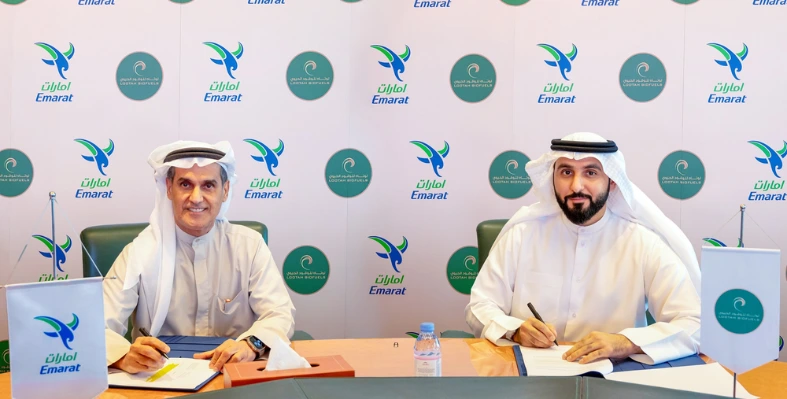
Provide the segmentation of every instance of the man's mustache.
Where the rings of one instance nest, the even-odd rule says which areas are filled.
[[[591,201],[592,201],[592,197],[589,195],[581,193],[575,193],[564,197],[564,202],[566,202],[570,199],[575,198],[585,198]]]

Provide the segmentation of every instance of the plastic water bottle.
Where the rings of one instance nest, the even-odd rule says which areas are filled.
[[[442,375],[441,368],[441,350],[438,338],[434,332],[434,323],[428,322],[421,323],[420,332],[416,340],[414,347],[415,377],[438,377]]]

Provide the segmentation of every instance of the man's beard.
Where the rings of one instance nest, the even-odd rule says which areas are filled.
[[[579,193],[574,193],[565,197],[562,201],[555,190],[555,196],[558,203],[563,212],[571,222],[578,225],[582,225],[598,213],[604,206],[608,198],[611,180],[608,180],[608,186],[606,191],[600,194],[597,200],[595,202],[590,195]],[[584,204],[575,204],[573,207],[569,208],[567,201],[573,198],[586,198],[589,202],[588,208],[583,210]]]

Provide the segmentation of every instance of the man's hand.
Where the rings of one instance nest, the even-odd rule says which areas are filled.
[[[554,346],[554,342],[556,335],[556,331],[553,325],[549,324],[545,324],[535,318],[531,317],[522,324],[512,338],[516,342],[523,346],[530,347],[546,348]]]
[[[154,337],[138,337],[134,343],[130,347],[129,352],[116,362],[111,365],[111,367],[117,368],[131,374],[135,374],[141,372],[150,372],[158,370],[166,363],[166,359],[157,351],[160,350],[165,353],[169,353],[170,349],[165,343]]]
[[[244,362],[253,361],[256,357],[256,352],[254,352],[246,341],[237,341],[230,339],[223,343],[217,348],[213,350],[201,353],[195,354],[193,358],[200,359],[211,359],[209,367],[214,370],[223,372],[224,363]]]
[[[580,364],[585,364],[599,359],[614,358],[625,358],[632,354],[644,353],[641,348],[635,345],[626,337],[620,334],[612,334],[594,331],[578,342],[571,348],[564,353],[563,359],[573,362],[581,357]]]

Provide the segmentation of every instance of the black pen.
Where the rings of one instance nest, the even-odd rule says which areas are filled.
[[[143,336],[148,337],[152,337],[144,327],[140,327],[139,330]],[[157,348],[156,349],[164,358],[169,359],[169,357],[162,351]]]
[[[546,324],[542,318],[538,313],[534,307],[531,303],[526,304],[536,319],[545,324],[546,326]],[[559,346],[555,338],[554,342],[556,346]]]

